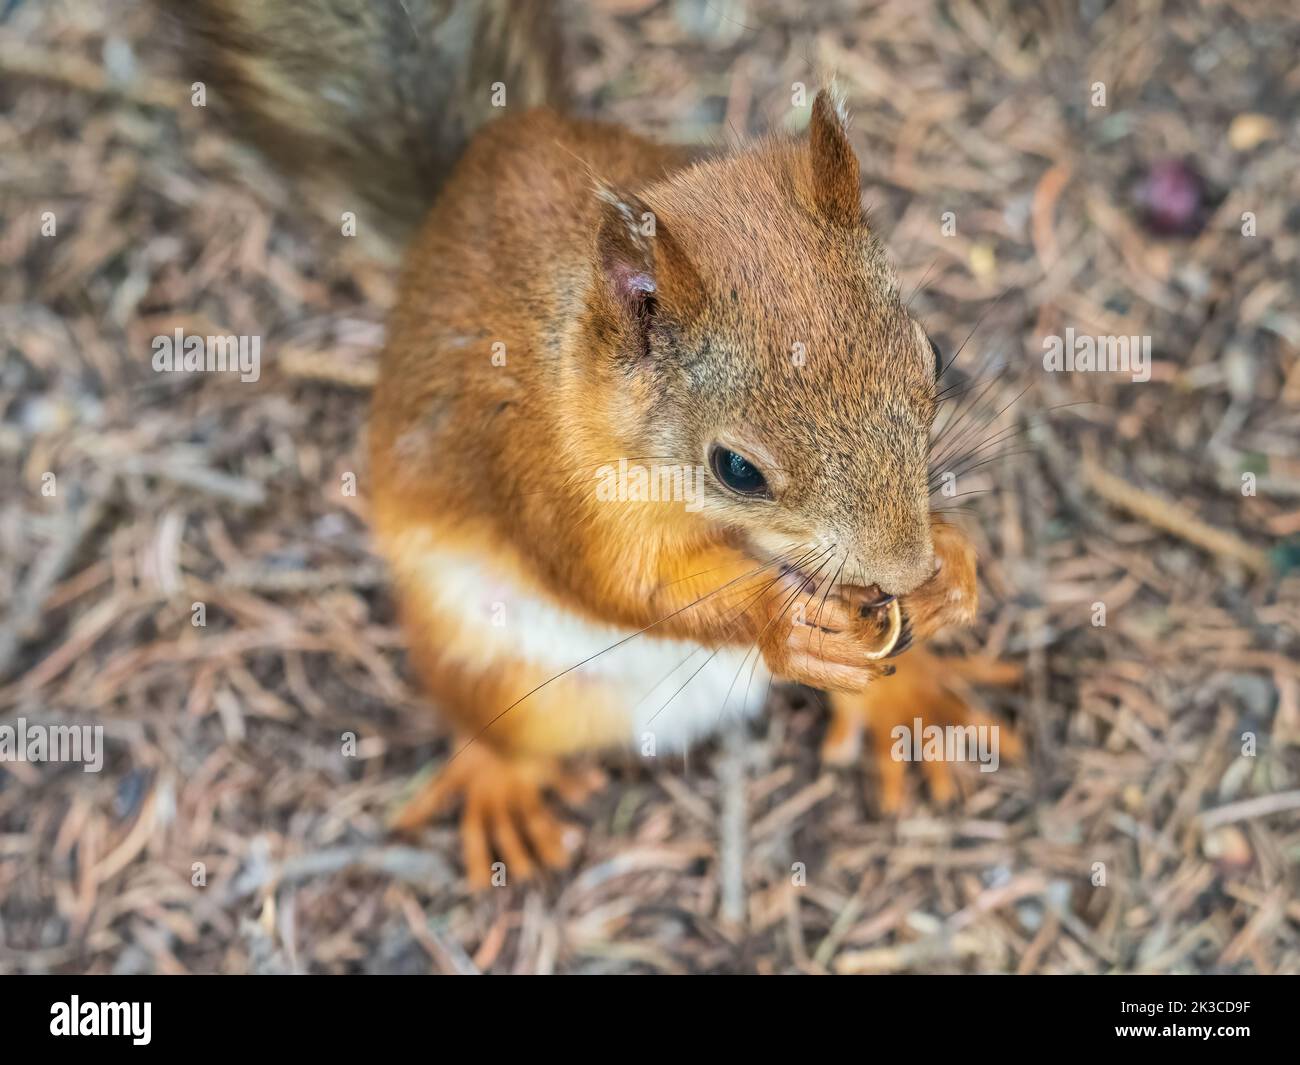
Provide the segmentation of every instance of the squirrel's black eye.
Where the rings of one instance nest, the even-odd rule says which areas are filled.
[[[937,382],[944,370],[944,360],[941,352],[938,346],[931,338],[927,337],[934,357],[934,373],[935,379]]]
[[[715,446],[710,453],[710,461],[713,472],[726,487],[740,495],[752,497],[768,496],[768,487],[765,477],[755,466],[741,455],[722,446]]]

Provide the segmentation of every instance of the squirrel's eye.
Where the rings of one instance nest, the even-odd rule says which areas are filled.
[[[769,495],[766,479],[756,467],[741,455],[724,447],[714,445],[710,455],[710,461],[713,472],[726,487],[740,495],[752,497],[765,497]]]
[[[927,337],[934,357],[934,376],[937,383],[944,370],[944,360],[941,352],[938,346],[931,338]]]

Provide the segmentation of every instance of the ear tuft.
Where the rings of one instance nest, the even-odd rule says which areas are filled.
[[[701,310],[705,296],[700,276],[669,228],[639,196],[598,183],[596,193],[600,206],[594,256],[605,307],[616,317],[625,337],[624,350],[631,348],[643,355],[649,354],[651,330],[654,324],[683,323]]]
[[[658,287],[655,280],[655,260],[652,242],[655,230],[653,213],[637,196],[600,184],[596,191],[602,207],[597,236],[597,254],[601,272],[613,300],[624,313],[640,318],[653,310],[653,299]]]
[[[826,218],[836,224],[850,227],[859,225],[862,221],[859,163],[847,136],[848,113],[842,96],[823,88],[815,98],[809,132],[814,197],[818,208]]]

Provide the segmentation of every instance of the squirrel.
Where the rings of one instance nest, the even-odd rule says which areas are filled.
[[[246,131],[292,169],[349,190],[407,250],[369,416],[370,496],[374,537],[389,566],[410,658],[427,694],[455,733],[447,764],[395,817],[394,827],[411,832],[459,801],[465,871],[472,886],[486,885],[497,857],[516,879],[569,862],[575,841],[547,794],[576,802],[599,784],[599,774],[574,768],[570,756],[632,745],[648,755],[681,751],[729,720],[761,711],[772,678],[827,691],[832,716],[822,753],[829,762],[853,762],[869,729],[885,812],[902,805],[905,765],[890,754],[893,726],[976,720],[944,680],[960,667],[918,645],[943,626],[970,624],[977,612],[976,552],[965,535],[931,511],[927,459],[941,368],[937,350],[901,300],[899,285],[861,204],[860,171],[841,102],[826,88],[816,95],[807,132],[705,153],[655,143],[624,128],[564,113],[560,23],[549,3],[191,0],[185,6],[217,93],[231,99]],[[955,788],[944,762],[923,763],[934,799],[947,800]],[[1010,682],[1014,669],[978,660],[964,667],[974,681]],[[490,93],[504,86],[511,104],[486,122]]]

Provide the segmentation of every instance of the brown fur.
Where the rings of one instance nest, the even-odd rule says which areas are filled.
[[[913,631],[921,639],[945,623],[970,621],[976,606],[974,553],[952,528],[930,522],[926,481],[934,370],[928,342],[899,300],[898,286],[856,202],[857,165],[835,111],[822,96],[807,139],[774,138],[729,156],[697,162],[619,129],[539,110],[495,123],[476,137],[411,250],[374,401],[371,441],[376,533],[393,562],[414,653],[431,692],[461,729],[460,755],[482,744],[520,759],[520,799],[510,815],[525,823],[534,816],[529,781],[536,756],[609,746],[626,739],[618,692],[567,673],[520,701],[549,674],[520,657],[477,662],[458,641],[459,617],[428,605],[418,579],[425,546],[461,542],[539,595],[596,620],[651,631],[639,638],[688,637],[710,646],[757,644],[774,674],[840,692],[860,692],[891,669],[869,655],[883,638],[877,617],[860,617],[866,586],[903,596]],[[596,502],[595,469],[616,460],[699,464],[715,439],[733,444],[767,467],[773,500],[739,500],[713,482],[699,514],[670,506],[616,507]],[[466,804],[467,863],[480,864],[485,831],[478,810],[498,796],[505,762],[489,779],[458,773]],[[827,550],[812,586],[763,564],[794,544]],[[437,782],[437,801],[415,800],[420,816],[448,797]],[[836,714],[851,721],[858,704],[840,701]],[[654,214],[654,236],[643,233],[645,214]]]
[[[470,624],[473,606],[440,599],[437,567],[448,553],[564,616],[641,632],[636,640],[686,639],[710,648],[755,646],[775,675],[837,692],[832,740],[879,721],[890,691],[924,697],[928,691],[875,655],[887,640],[880,613],[864,607],[883,592],[901,596],[914,638],[975,616],[974,550],[928,512],[927,463],[935,384],[931,347],[900,301],[897,283],[859,205],[859,167],[834,101],[820,93],[806,137],[779,137],[701,161],[618,128],[516,105],[555,94],[557,42],[549,5],[525,5],[528,16],[503,21],[498,0],[425,2],[199,0],[189,6],[217,82],[277,157],[366,201],[402,240],[471,129],[487,116],[488,83],[505,80],[512,107],[475,136],[411,244],[374,399],[370,432],[373,516],[378,543],[391,562],[412,657],[429,691],[460,734],[452,762],[398,822],[408,829],[456,797],[464,798],[463,837],[471,880],[484,884],[492,852],[506,856],[517,876],[532,868],[527,847],[549,865],[564,860],[558,826],[541,805],[541,788],[567,786],[558,756],[627,742],[629,691],[614,678],[564,673]],[[762,468],[771,498],[739,498],[709,474],[702,507],[608,505],[595,495],[597,469],[617,462],[702,467],[718,442]]]
[[[885,669],[864,655],[881,642],[876,621],[860,619],[852,595],[826,594],[825,583],[802,595],[773,569],[749,575],[778,550],[795,543],[836,544],[842,583],[908,594],[928,580],[934,557],[925,483],[934,371],[923,334],[905,312],[883,255],[860,216],[855,226],[824,217],[815,167],[845,165],[843,152],[813,153],[807,140],[771,140],[732,156],[689,165],[684,156],[623,131],[541,110],[497,123],[477,137],[412,248],[375,398],[372,424],[375,524],[401,578],[419,565],[398,546],[411,528],[427,530],[425,544],[463,539],[551,599],[599,620],[718,645],[758,643],[776,673],[825,687],[859,690]],[[780,459],[775,502],[738,501],[714,484],[701,514],[670,506],[623,508],[598,504],[593,489],[595,468],[624,455],[701,464],[709,441],[729,433]],[[473,733],[540,677],[507,662],[469,679],[444,648],[457,619],[434,617],[417,601],[407,607],[418,659],[436,697]],[[912,626],[921,637],[946,621],[970,619],[975,605],[973,553],[948,530],[948,566],[912,604]],[[492,723],[492,741],[513,748],[530,720],[548,720],[557,736],[531,741],[549,749],[575,749],[616,730],[576,728],[560,708],[579,694],[563,679],[520,711]],[[613,256],[630,272],[651,272],[657,304],[647,324],[618,297]],[[656,234],[648,243],[609,234],[623,204],[647,205],[656,213]],[[792,341],[803,340],[809,356],[801,368],[788,358]],[[800,600],[816,626],[785,623]],[[839,127],[817,132],[823,144],[844,138]],[[490,358],[496,343],[504,344],[505,366]],[[616,188],[636,190],[610,203]]]
[[[817,210],[808,142],[775,139],[736,155],[687,166],[683,156],[614,128],[535,111],[488,127],[470,149],[412,249],[375,400],[372,428],[379,521],[476,522],[515,552],[548,589],[604,620],[647,624],[646,605],[663,601],[664,578],[696,557],[722,553],[747,568],[793,543],[836,543],[847,560],[841,581],[905,594],[924,581],[933,567],[926,487],[927,438],[933,411],[932,358],[919,327],[906,315],[884,256],[864,222],[850,229],[828,224]],[[699,464],[710,442],[729,433],[776,457],[777,501],[740,502],[712,483],[704,510],[695,516],[676,508],[603,508],[592,491],[595,468],[620,456]],[[646,354],[633,337],[639,325],[608,296],[608,271],[597,244],[609,213],[593,182],[634,188],[656,214],[656,309]],[[670,626],[684,634],[718,636],[693,613]],[[504,344],[506,366],[491,363],[492,344]],[[795,341],[808,352],[802,368],[790,359]],[[670,240],[679,262],[659,252]]]
[[[390,255],[400,251],[430,207],[438,187],[476,129],[501,111],[493,105],[493,84],[505,84],[510,109],[564,102],[561,31],[555,3],[545,0],[519,4],[513,0],[159,0],[188,26],[200,79],[210,82],[212,106],[233,112],[243,133],[290,173],[334,217],[346,209],[357,213],[359,234],[382,233]]]

